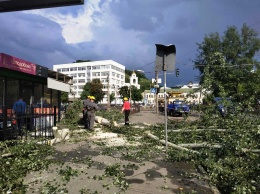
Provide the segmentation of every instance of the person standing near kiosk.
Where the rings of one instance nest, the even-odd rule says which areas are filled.
[[[24,102],[22,97],[19,97],[18,99],[13,106],[13,112],[15,115],[17,121],[18,131],[19,135],[22,135],[22,127],[24,123],[24,116],[26,112],[26,103]]]
[[[129,118],[131,106],[129,102],[127,97],[124,97],[123,99],[124,101],[122,109],[122,114],[124,111],[125,117],[125,125],[129,125]]]

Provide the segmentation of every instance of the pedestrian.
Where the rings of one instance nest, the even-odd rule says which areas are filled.
[[[90,96],[91,97],[90,95],[86,97],[88,98],[84,100],[83,103],[83,120],[85,129],[89,129],[89,122],[87,112],[87,106],[90,106],[91,104]]]
[[[22,135],[22,128],[24,124],[24,118],[26,111],[26,103],[24,102],[22,97],[19,97],[18,99],[13,106],[13,114],[15,115],[17,123],[18,131],[19,135]]]
[[[95,101],[95,97],[94,96],[90,96],[90,101],[91,101],[87,106],[87,118],[89,122],[89,128],[87,129],[93,130],[94,125],[95,121],[95,112],[99,109],[97,105],[94,101]]]
[[[171,101],[168,105],[168,111],[167,111],[169,116],[174,116],[174,102]]]
[[[124,111],[125,117],[125,125],[129,125],[129,117],[131,106],[129,102],[127,97],[125,97],[123,98],[124,102],[122,108],[122,114]]]

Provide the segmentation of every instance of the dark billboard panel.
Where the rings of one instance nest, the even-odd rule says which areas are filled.
[[[22,59],[17,58],[3,53],[0,53],[0,67],[1,67],[17,71],[23,72],[29,74],[36,75],[36,64],[34,64],[30,62],[26,61]]]

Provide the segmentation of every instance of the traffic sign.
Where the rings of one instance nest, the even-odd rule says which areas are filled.
[[[155,44],[156,46],[156,54],[155,67],[155,71],[159,72],[160,71],[173,71],[175,68],[176,53],[176,49],[175,45],[167,45],[167,46],[159,44]]]
[[[152,93],[156,93],[156,88],[151,88],[150,91]]]

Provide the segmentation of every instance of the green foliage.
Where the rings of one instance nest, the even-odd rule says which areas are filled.
[[[72,63],[75,63],[88,62],[89,62],[93,61],[91,60],[76,60],[76,61]]]
[[[131,89],[131,100],[135,101],[133,102],[140,101],[143,99],[141,92],[142,91],[138,89],[134,86],[132,86]]]
[[[259,71],[251,71],[255,68],[258,69],[259,63],[254,59],[254,55],[260,50],[260,40],[256,31],[244,24],[239,32],[235,26],[229,26],[222,37],[217,33],[213,33],[206,35],[203,42],[198,45],[198,51],[199,53],[195,61],[195,67],[201,72],[200,82],[207,91],[211,91],[213,96],[223,96],[228,97],[232,96],[233,100],[238,102],[242,102],[244,106],[253,106],[260,93],[260,88],[258,83],[260,80],[260,76]]]
[[[134,101],[141,101],[143,97],[142,98],[141,90],[137,89],[135,86],[131,86],[129,89],[128,86],[124,86],[119,89],[119,93],[122,99],[125,97],[126,97]]]
[[[100,79],[93,79],[92,81],[85,84],[83,90],[83,92],[81,94],[80,99],[84,100],[85,99],[90,95],[90,96],[94,96],[96,98],[95,102],[99,102],[103,99],[104,95],[104,94],[103,90],[102,92],[103,86],[100,80]]]
[[[121,113],[121,109],[115,109],[117,108],[105,111],[97,111],[96,114],[98,116],[100,116],[107,119],[109,121],[111,122],[109,123],[113,123],[113,121],[116,121],[117,122],[123,119],[124,117],[125,116]]]
[[[80,96],[81,101],[82,100],[84,100],[88,97],[87,96],[91,95],[90,92],[90,82],[88,82],[84,85],[83,90]]]
[[[78,170],[73,169],[69,166],[65,166],[67,167],[64,169],[60,169],[58,173],[60,175],[61,175],[63,180],[67,182],[69,182],[71,177],[78,176],[79,172],[78,174]]]
[[[100,80],[101,79],[93,79],[90,83],[90,95],[92,95],[96,98],[95,102],[97,102],[97,103],[101,101],[103,98],[105,94],[102,90],[103,88],[103,86]]]
[[[130,96],[130,91],[128,87],[129,86],[124,86],[120,88],[119,91],[118,91],[122,99],[125,97],[129,98]]]
[[[111,94],[110,95],[110,103],[116,99],[115,96],[115,94],[113,93]]]
[[[125,70],[125,74],[128,75],[129,75],[129,78],[133,73],[134,72],[139,79],[147,79],[144,73],[137,71]]]
[[[146,78],[141,78],[139,79],[140,89],[142,93],[144,90],[150,90],[152,83],[151,85],[151,80],[150,80]]]
[[[0,148],[6,148],[4,149],[0,149],[1,156],[7,152],[12,155],[9,157],[1,157],[0,160],[1,169],[0,174],[0,188],[1,192],[6,193],[11,191],[13,193],[25,193],[26,187],[23,183],[23,178],[27,173],[31,171],[35,171],[47,168],[50,163],[50,161],[43,159],[47,156],[52,153],[53,149],[49,146],[44,144],[38,144],[34,142],[10,141],[5,142],[0,142]]]
[[[61,101],[63,104],[68,103],[68,95],[70,95],[66,92],[61,92]]]
[[[82,111],[83,106],[83,102],[80,100],[75,100],[74,102],[69,104],[66,110],[65,115],[65,121],[64,119],[65,124],[72,125],[77,125],[79,122],[79,113],[83,112]]]

